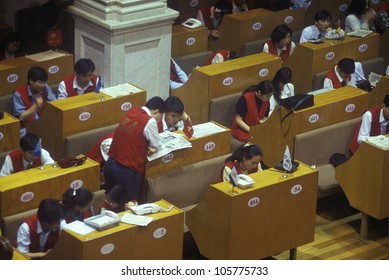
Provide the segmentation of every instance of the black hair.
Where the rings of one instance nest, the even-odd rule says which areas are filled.
[[[346,12],[346,16],[352,14],[359,18],[363,15],[366,10],[366,0],[352,0],[348,7],[348,8]],[[370,0],[367,5],[370,9]]]
[[[81,58],[76,62],[74,66],[74,70],[77,75],[85,75],[91,73],[93,73],[95,70],[95,65],[91,59],[87,58]]]
[[[169,96],[165,101],[165,111],[168,112],[173,112],[181,114],[184,112],[184,106],[182,102],[178,97],[174,96]]]
[[[277,43],[284,39],[289,33],[292,38],[292,31],[290,27],[285,24],[281,24],[281,25],[276,26],[272,31],[270,35],[271,40],[275,43]]]
[[[14,42],[18,42],[22,43],[22,37],[19,33],[15,32],[11,32],[7,34],[7,35],[3,40],[2,45],[2,49],[6,49],[8,44]]]
[[[232,50],[229,51],[229,55],[228,59],[231,60],[237,58],[238,58],[237,55],[236,51]]]
[[[153,110],[159,110],[160,113],[164,113],[165,111],[165,101],[161,98],[157,96],[155,96],[148,100],[145,105],[148,109]]]
[[[108,195],[110,200],[111,201],[121,205],[123,205],[129,201],[130,199],[125,189],[122,185],[116,185],[110,189],[106,191],[106,195]]]
[[[62,196],[62,201],[65,212],[70,209],[72,209],[76,206],[78,206],[82,208],[86,207],[93,199],[93,194],[87,189],[82,187],[76,190],[75,190],[71,188],[68,188]]]
[[[33,151],[37,145],[39,141],[39,137],[35,134],[31,133],[26,133],[19,141],[19,145],[22,150],[25,151]]]
[[[219,9],[220,10],[222,15],[227,14],[232,14],[233,7],[231,3],[232,2],[230,2],[226,0],[222,0],[215,3],[215,8]]]
[[[64,217],[64,213],[61,206],[57,200],[53,199],[45,199],[40,202],[38,209],[37,215],[40,222],[45,222],[50,225],[57,224],[61,223],[60,222]]]
[[[27,78],[29,84],[31,79],[33,82],[40,81],[47,82],[48,80],[48,75],[44,68],[38,66],[34,66],[29,69],[27,76]]]
[[[320,10],[316,12],[314,16],[314,21],[316,22],[322,20],[328,20],[326,19],[332,20],[332,17],[329,11],[325,10]]]
[[[337,65],[339,68],[339,70],[347,74],[351,74],[355,73],[355,63],[353,59],[349,58],[344,58],[340,60]]]
[[[272,81],[272,85],[274,90],[274,97],[278,102],[280,99],[280,97],[282,89],[281,90],[280,83],[281,83],[284,85],[291,82],[292,80],[292,73],[290,68],[286,67],[281,67],[276,73]]]
[[[385,106],[385,107],[389,107],[389,93],[387,94],[386,95],[384,98],[383,102]]]
[[[244,160],[249,160],[253,158],[255,156],[259,156],[263,157],[263,155],[262,151],[260,147],[254,144],[250,144],[248,143],[240,146],[235,150],[233,154],[226,159],[225,162],[226,163],[229,161],[233,161],[233,162],[237,161],[238,163],[243,161]]]
[[[4,236],[0,236],[0,260],[12,260],[13,256],[13,248],[12,244],[9,239]]]
[[[274,90],[271,81],[267,80],[263,80],[265,81],[261,81],[259,84],[250,86],[250,87],[243,91],[242,95],[247,92],[258,91],[259,91],[261,95],[264,95],[272,93]]]

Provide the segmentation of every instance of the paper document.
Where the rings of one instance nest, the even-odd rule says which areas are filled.
[[[371,86],[376,87],[382,76],[382,75],[372,72],[369,75],[368,79],[371,85]]]
[[[65,226],[64,228],[72,231],[76,233],[81,235],[85,235],[95,231],[95,229],[87,225],[83,222],[77,220],[75,221],[70,223]]]
[[[365,37],[373,32],[374,31],[363,29],[359,29],[351,32],[348,32],[347,35],[355,37],[359,37],[361,38]]]
[[[124,213],[124,214],[121,218],[121,222],[122,222],[135,225],[143,226],[147,226],[154,218],[152,217],[135,215],[130,213]]]
[[[143,90],[139,88],[132,85],[128,83],[124,84],[121,84],[114,86],[106,88],[102,88],[101,91],[102,92],[114,98],[126,95],[135,93],[140,92]]]
[[[39,53],[31,55],[27,55],[26,57],[35,61],[44,61],[61,57],[66,55],[63,53],[56,52],[54,51],[50,50],[48,51]]]
[[[334,90],[334,88],[324,88],[320,89],[313,91],[307,93],[307,94],[312,95],[316,95],[330,91]]]
[[[193,126],[194,132],[193,137],[198,138],[218,133],[225,131],[226,131],[226,129],[212,122],[208,122],[204,123],[196,125]]]
[[[159,134],[161,141],[161,148],[155,153],[149,156],[147,156],[148,160],[151,161],[164,156],[176,150],[193,147],[192,146],[192,145],[189,141],[185,139],[183,135],[166,131]]]
[[[389,137],[383,136],[385,135],[379,135],[377,136],[371,136],[366,138],[366,142],[370,143],[378,147],[386,150],[389,149]]]

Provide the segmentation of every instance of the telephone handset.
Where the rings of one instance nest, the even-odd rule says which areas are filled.
[[[102,208],[101,213],[101,214],[90,217],[91,218],[84,219],[84,223],[100,231],[103,230],[119,225],[120,221],[120,218],[115,212],[103,209]]]
[[[196,28],[201,27],[203,25],[201,21],[197,19],[193,18],[191,18],[187,19],[185,22],[184,21],[181,25],[185,27],[193,29]]]
[[[238,187],[245,188],[251,187],[255,182],[251,177],[245,174],[239,174],[237,175],[238,179]]]
[[[169,206],[167,209],[163,208],[155,203],[147,203],[143,204],[135,206],[131,206],[130,208],[135,214],[140,215],[148,214],[152,213],[156,213],[161,211],[168,212],[173,208],[173,205]]]

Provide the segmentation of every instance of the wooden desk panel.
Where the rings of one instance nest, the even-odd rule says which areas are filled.
[[[351,206],[377,219],[389,218],[389,150],[380,148],[366,142],[362,142],[354,155],[345,163],[336,167],[336,178],[346,195]],[[389,134],[385,136],[389,137]]]
[[[3,96],[11,94],[18,87],[22,85],[27,83],[27,75],[28,71],[33,63],[33,61],[25,57],[18,57],[20,58],[15,58],[11,60],[6,60],[0,61],[0,85],[1,83],[0,92],[0,96]]]
[[[204,197],[197,206],[186,214],[186,222],[202,255],[210,259],[260,259],[313,241],[315,220],[318,172],[301,163],[299,169],[285,179],[282,172],[271,170],[250,174],[256,183],[253,187],[245,190],[236,188],[237,194],[230,194],[232,185],[228,182],[219,183],[210,186]],[[301,192],[293,195],[292,190],[301,186]]]
[[[376,87],[369,93],[369,108],[376,106],[381,106],[383,103],[384,98],[389,92],[389,76],[383,76],[380,80]]]
[[[20,130],[20,121],[16,118],[9,114],[5,112],[4,113],[4,118],[0,120],[0,152],[4,152],[19,148]]]
[[[361,116],[368,108],[368,93],[354,87],[349,86],[320,94],[314,96],[314,106],[304,109],[296,111],[293,113],[281,123],[281,119],[289,112],[285,109],[281,108],[280,114],[277,114],[277,110],[263,123],[250,128],[250,141],[261,147],[264,153],[264,162],[269,166],[273,166],[282,160],[285,149],[285,145],[288,145],[293,158],[294,144],[294,138],[297,134],[326,126]]]
[[[265,53],[261,53],[243,57],[217,64],[205,66],[199,68],[193,69],[188,81],[184,85],[177,89],[171,91],[171,95],[179,97],[185,106],[185,110],[191,117],[192,122],[195,124],[207,122],[209,119],[209,103],[211,99],[245,90],[250,86],[258,83],[263,80],[272,79],[277,71],[281,66],[281,60],[277,57],[273,55]]]
[[[231,134],[230,129],[223,127],[227,130],[225,131],[199,138],[191,138],[190,141],[193,147],[175,151],[161,158],[151,161],[147,161],[146,164],[145,176],[150,176],[154,174],[169,170],[191,164],[223,155],[226,155],[230,153],[230,136]]]
[[[53,249],[44,259],[87,260],[159,260],[182,259],[183,241],[184,213],[178,208],[174,207],[170,212],[164,212],[147,215],[155,218],[148,226],[144,227],[122,223],[116,227],[99,232],[98,230],[86,235],[80,235],[69,230],[64,230],[61,234],[59,239],[56,245]],[[156,202],[162,207],[166,208],[171,204],[163,200]],[[122,216],[125,212],[118,214]]]
[[[51,164],[44,166],[42,171],[40,168],[34,168],[20,172],[4,177],[0,177],[0,209],[1,217],[7,216],[33,209],[38,207],[41,200],[48,198],[61,199],[63,193],[71,186],[76,187],[82,182],[82,186],[87,188],[93,192],[100,189],[100,169],[99,164],[88,158],[85,163],[80,166],[63,169],[59,166],[55,167]]]
[[[30,132],[35,132],[42,138],[43,146],[48,149],[55,159],[59,159],[63,157],[64,153],[64,140],[67,136],[97,128],[119,123],[129,109],[133,106],[143,106],[146,102],[146,92],[142,90],[141,92],[136,93],[114,98],[103,93],[101,94],[89,93],[60,100],[48,102],[45,108],[45,112],[37,122],[31,124],[26,128]],[[104,100],[100,100],[100,96],[104,96]]]
[[[171,57],[178,57],[195,53],[207,51],[208,47],[208,30],[206,27],[202,27],[194,29],[187,28],[180,25],[172,26],[172,38]]]
[[[345,17],[345,13],[350,2],[351,1],[343,0],[328,0],[324,1],[311,1],[311,3],[305,13],[305,26],[308,26],[314,24],[314,16],[316,12],[323,9],[329,11],[332,17],[332,23],[336,23],[337,18],[338,19],[344,19]]]

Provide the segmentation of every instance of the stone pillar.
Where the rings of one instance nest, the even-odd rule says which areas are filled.
[[[167,8],[166,0],[101,0],[97,1],[83,0],[75,0],[74,5],[68,8],[75,18],[75,60],[82,58],[89,58],[93,60],[96,66],[96,74],[103,75],[105,87],[130,82],[146,90],[149,98],[153,96],[160,96],[164,99],[169,96],[169,85],[172,25],[178,15],[177,11]]]

